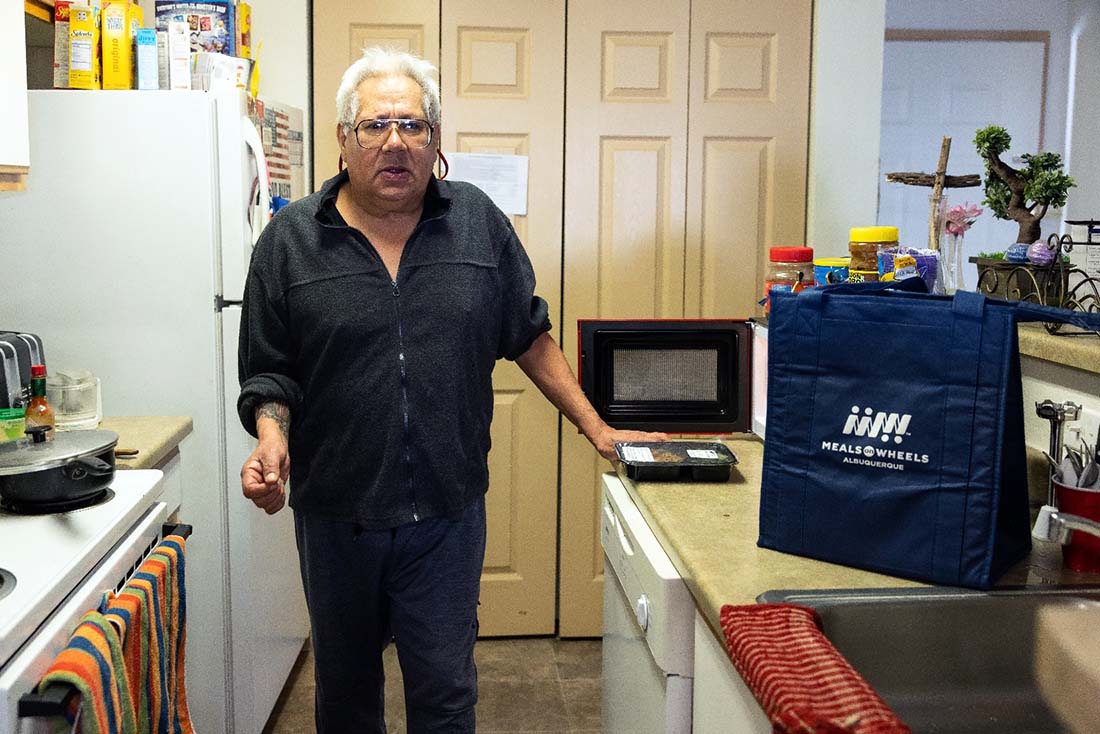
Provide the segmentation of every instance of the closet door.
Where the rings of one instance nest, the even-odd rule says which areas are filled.
[[[685,191],[688,109],[689,3],[664,0],[606,0],[602,2],[574,2],[569,4],[566,117],[566,172],[564,260],[565,266],[563,345],[572,367],[577,370],[577,318],[666,318],[684,315]],[[563,636],[598,636],[601,632],[603,565],[599,536],[600,474],[612,468],[570,424],[562,422],[561,503],[560,632]]]
[[[316,185],[336,173],[335,95],[342,73],[366,45],[387,45],[423,56],[439,66],[442,98],[442,152],[499,153],[529,156],[529,189],[527,214],[510,217],[535,267],[538,293],[548,301],[556,338],[560,340],[561,230],[564,108],[565,0],[519,3],[502,0],[460,0],[358,3],[347,0],[314,0],[314,23],[316,143]],[[551,634],[555,631],[557,518],[558,414],[513,362],[500,362],[494,372],[494,420],[491,428],[490,489],[486,499],[487,539],[479,616],[481,636]]]
[[[805,216],[812,7],[806,0],[693,0],[691,7],[691,42],[687,195],[687,247],[684,312],[688,317],[742,318],[756,315],[770,246],[805,244]]]
[[[560,340],[561,226],[562,195],[565,26],[565,0],[518,3],[508,0],[442,0],[442,34],[443,152],[493,153],[528,156],[529,182],[526,215],[512,215],[512,222],[535,268],[538,293],[548,301],[555,338]],[[481,636],[551,634],[555,631],[557,508],[558,413],[514,363],[501,360],[493,373],[495,401],[489,460],[490,488],[486,501],[488,531],[479,616]]]
[[[335,97],[343,73],[352,62],[360,57],[363,48],[378,45],[392,46],[427,58],[439,66],[439,0],[377,0],[367,3],[350,0],[313,0],[313,34],[312,38],[314,62],[313,77],[314,131],[314,190],[319,189],[324,182],[338,172],[339,150],[336,137]]]

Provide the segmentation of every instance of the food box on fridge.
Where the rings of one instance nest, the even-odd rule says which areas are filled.
[[[190,47],[191,52],[208,52],[235,55],[235,31],[236,9],[231,0],[209,0],[205,2],[177,2],[173,0],[156,0],[155,4],[156,26],[157,30],[167,30],[169,21],[180,21],[186,23],[189,31]]]
[[[127,0],[105,0],[102,12],[102,50],[103,56],[102,85],[103,89],[132,89],[135,85],[135,65],[134,48],[136,30],[142,25],[143,13],[141,6]]]
[[[100,55],[100,7],[91,5],[75,5],[70,5],[69,26],[69,87],[79,89],[99,89],[101,85],[100,72],[101,68]]]
[[[54,7],[54,48],[53,71],[53,87],[59,89],[69,88],[69,15],[71,2],[67,0],[56,0]]]
[[[155,90],[159,88],[159,72],[157,40],[157,34],[154,29],[140,28],[135,33],[136,88],[140,90]]]

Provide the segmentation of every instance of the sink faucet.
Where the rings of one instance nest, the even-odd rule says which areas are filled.
[[[1083,517],[1055,510],[1049,513],[1049,522],[1046,528],[1045,539],[1059,542],[1064,545],[1068,543],[1073,531],[1081,531],[1100,538],[1100,523]]]

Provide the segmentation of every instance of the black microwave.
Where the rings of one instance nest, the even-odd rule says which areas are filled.
[[[682,433],[731,433],[751,430],[751,326],[748,320],[716,319],[601,320],[578,320],[579,344],[579,378],[583,392],[606,423],[615,428]]]

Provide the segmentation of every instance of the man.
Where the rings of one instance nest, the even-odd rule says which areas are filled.
[[[488,487],[487,455],[493,399],[490,375],[497,358],[514,359],[545,395],[584,433],[604,457],[612,458],[614,441],[662,439],[664,435],[611,430],[589,405],[551,335],[546,302],[535,296],[532,267],[507,218],[475,186],[438,181],[432,173],[439,146],[440,102],[431,64],[404,53],[370,48],[344,74],[337,96],[337,136],[346,170],[324,184],[319,192],[286,207],[264,232],[253,255],[245,296],[239,358],[242,389],[238,404],[241,421],[260,441],[241,471],[243,494],[270,514],[285,504],[285,485],[293,467],[295,526],[315,652],[317,730],[322,734],[384,731],[382,651],[392,636],[402,665],[409,732],[470,732],[474,731],[476,613],[485,539],[484,495]]]

